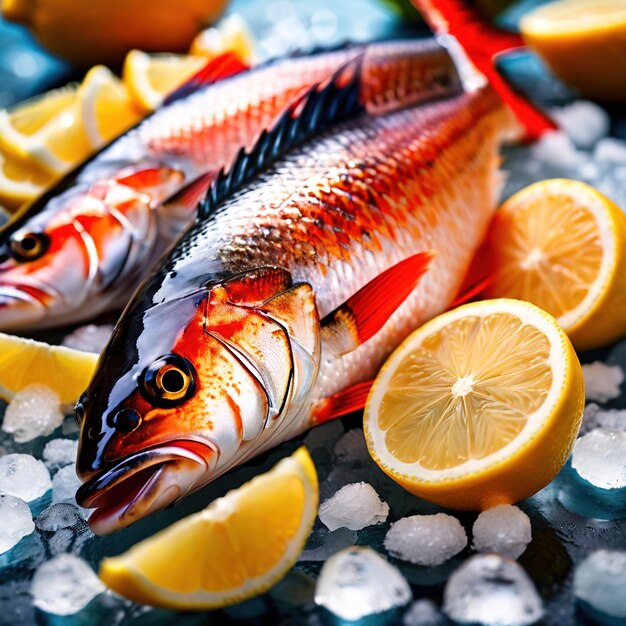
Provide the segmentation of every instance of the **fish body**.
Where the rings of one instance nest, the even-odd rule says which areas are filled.
[[[461,88],[454,64],[446,51],[432,41],[383,43],[282,60],[194,90],[187,84],[169,103],[117,140],[25,209],[0,231],[0,330],[39,329],[82,321],[112,309],[123,307],[140,281],[149,273],[155,262],[194,219],[196,203],[220,169],[227,168],[241,148],[251,148],[258,136],[298,95],[332,77],[341,68],[351,63],[358,65],[360,103],[370,113],[381,113],[401,103],[408,104],[456,93]],[[232,71],[217,64],[212,75]]]
[[[493,89],[487,87],[378,117],[368,115],[347,122],[278,160],[242,189],[213,202],[164,259],[128,305],[101,357],[95,376],[76,410],[82,422],[77,470],[84,483],[76,497],[81,505],[96,509],[89,522],[96,533],[110,533],[193,492],[231,468],[325,420],[362,405],[368,384],[391,351],[416,327],[450,306],[493,213],[498,185],[498,145],[511,119]]]

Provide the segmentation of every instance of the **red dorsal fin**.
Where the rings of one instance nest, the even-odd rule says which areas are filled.
[[[208,61],[206,65],[182,85],[166,97],[163,104],[166,105],[184,98],[207,85],[249,69],[248,65],[244,63],[238,55],[232,52],[227,52]]]
[[[167,205],[183,206],[189,208],[195,208],[200,201],[205,195],[207,190],[217,175],[220,170],[213,170],[204,174],[181,189],[166,201]]]
[[[339,307],[327,315],[321,322],[323,337],[330,345],[331,349],[339,355],[349,352],[376,334],[394,312],[401,305],[414,289],[427,269],[434,255],[433,251],[415,254],[385,271],[357,292]]]
[[[547,130],[556,128],[555,123],[531,103],[514,91],[497,71],[493,61],[496,54],[525,45],[518,34],[501,30],[493,26],[485,20],[476,7],[474,0],[411,0],[436,34],[450,33],[455,36],[477,69],[486,76],[491,84],[513,111],[520,122],[524,126],[527,140],[535,140]]]
[[[369,392],[373,384],[373,380],[359,382],[349,388],[319,402],[313,410],[313,423],[317,425],[362,409],[364,408]]]
[[[482,293],[491,284],[493,277],[491,257],[486,245],[483,244],[476,253],[471,263],[466,275],[456,296],[449,308],[454,308],[469,301]]]

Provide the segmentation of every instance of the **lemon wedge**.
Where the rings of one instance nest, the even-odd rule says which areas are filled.
[[[253,62],[255,44],[253,35],[243,19],[239,14],[232,14],[221,21],[218,26],[205,29],[196,36],[191,45],[189,54],[211,58],[230,50],[238,55],[241,60],[249,64]]]
[[[206,58],[188,55],[160,54],[147,54],[138,50],[132,50],[126,57],[124,64],[122,78],[136,104],[145,112],[153,111],[162,103],[163,99],[202,68],[207,63]]]
[[[297,559],[311,531],[317,512],[319,496],[316,470],[306,448],[300,448],[292,456],[282,460],[270,471],[257,477],[212,503],[205,509],[180,521],[134,546],[122,555],[104,559],[101,564],[99,575],[111,589],[137,602],[169,608],[190,609],[213,609],[236,603],[264,592],[284,576]]]
[[[555,316],[577,349],[591,349],[607,344],[626,334],[626,217],[619,207],[598,191],[581,182],[564,179],[551,179],[534,184],[513,195],[497,212],[488,234],[486,246],[492,260],[494,271],[493,281],[487,291],[487,297],[507,297],[530,301]]]
[[[539,7],[522,18],[520,28],[525,42],[537,51],[557,76],[587,97],[604,100],[623,101],[626,97],[626,73],[623,68],[623,60],[626,56],[626,0],[562,0]]]
[[[369,451],[380,468],[409,491],[427,500],[455,509],[481,510],[500,504],[515,502],[531,495],[549,483],[568,458],[580,426],[584,405],[584,387],[582,369],[569,340],[554,318],[532,304],[515,300],[501,299],[475,302],[444,313],[410,335],[385,363],[370,392],[364,413],[364,428]]]
[[[14,212],[25,203],[32,201],[41,194],[54,178],[47,173],[40,171],[37,167],[5,154],[0,151],[0,203],[10,211]]]
[[[45,385],[55,391],[63,405],[73,405],[87,387],[93,373],[98,358],[97,354],[80,351],[60,346],[55,346],[25,338],[0,333],[0,397],[9,401],[13,395],[28,385],[37,384]]]

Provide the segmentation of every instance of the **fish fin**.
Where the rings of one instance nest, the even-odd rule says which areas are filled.
[[[217,175],[218,170],[212,170],[202,175],[185,186],[165,201],[164,204],[171,204],[177,206],[182,206],[191,208],[196,207]]]
[[[426,271],[434,255],[433,250],[416,254],[388,269],[358,291],[345,302],[321,320],[322,336],[336,354],[341,355],[351,351],[366,341],[378,332],[396,310],[406,299],[415,288]]]
[[[245,70],[250,69],[248,65],[242,61],[238,55],[232,52],[227,52],[208,61],[206,65],[183,84],[167,96],[164,100],[163,105],[168,105],[184,98],[204,87],[225,78],[232,76]]]
[[[207,219],[227,196],[254,178],[286,152],[333,124],[356,116],[365,110],[359,99],[361,70],[363,58],[363,53],[341,66],[328,80],[313,86],[302,95],[297,97],[278,118],[271,128],[263,130],[254,146],[249,152],[242,147],[228,170],[222,170],[210,187],[204,199],[198,206],[198,220]]]
[[[411,0],[436,34],[450,33],[456,38],[473,64],[488,80],[504,101],[512,110],[525,130],[525,139],[530,140],[538,139],[545,131],[555,129],[557,125],[538,108],[514,90],[499,73],[494,62],[496,54],[525,45],[519,34],[501,30],[492,25],[481,15],[474,2],[463,0]]]
[[[314,425],[318,425],[350,413],[363,409],[374,381],[371,380],[358,383],[319,402],[315,407],[313,411],[312,420]]]
[[[490,285],[493,280],[493,270],[491,258],[488,252],[486,245],[483,244],[476,252],[471,262],[465,277],[455,298],[449,308],[454,308],[469,301],[482,293]]]
[[[274,296],[286,291],[292,287],[292,279],[289,272],[281,268],[270,266],[265,266],[252,269],[234,276],[222,284],[227,293],[229,301],[235,304],[254,306],[262,305]]]

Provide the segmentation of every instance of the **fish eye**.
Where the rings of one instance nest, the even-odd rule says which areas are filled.
[[[142,385],[143,391],[147,398],[158,406],[168,407],[180,405],[190,398],[195,391],[195,367],[186,359],[174,354],[169,354],[161,357],[153,362],[144,372],[142,378]]]
[[[39,258],[44,254],[48,247],[49,243],[49,238],[42,232],[17,232],[11,238],[9,242],[9,248],[14,259],[19,262],[31,261]]]

